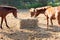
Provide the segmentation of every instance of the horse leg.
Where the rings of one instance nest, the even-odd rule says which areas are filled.
[[[52,17],[50,20],[52,26],[53,26]]]
[[[7,24],[6,18],[4,18],[5,22],[7,27],[9,28],[9,26]]]
[[[47,15],[47,29],[48,31],[48,27],[49,21],[48,19],[49,19]]]
[[[1,20],[1,24],[0,28],[3,29],[2,27],[3,19],[2,17]]]

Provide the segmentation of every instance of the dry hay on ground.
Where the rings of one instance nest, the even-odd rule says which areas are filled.
[[[33,19],[29,18],[30,19],[21,19],[20,24],[20,28],[34,28],[38,26],[38,20],[37,19]]]

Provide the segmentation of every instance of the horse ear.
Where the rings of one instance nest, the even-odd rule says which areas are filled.
[[[35,12],[37,12],[37,9],[35,9]]]

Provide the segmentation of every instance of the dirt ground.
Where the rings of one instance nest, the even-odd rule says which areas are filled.
[[[9,24],[10,29],[7,28],[5,24],[5,22],[3,22],[3,29],[0,29],[0,40],[60,40],[60,27],[57,26],[57,24],[56,20],[53,20],[53,22],[54,26],[52,28],[50,24],[48,30],[45,29],[47,29],[46,24],[46,18],[43,14],[39,15],[37,18],[33,18],[38,20],[38,21],[36,25],[38,26],[34,27],[30,27],[32,28],[28,27],[28,29],[26,25],[26,28],[19,28],[21,27],[20,24],[21,19],[32,19],[30,16],[30,14],[28,10],[20,10],[18,13],[18,19],[14,18],[15,17],[11,14],[8,14],[6,18],[7,18],[8,26]],[[1,17],[0,20],[1,22]]]

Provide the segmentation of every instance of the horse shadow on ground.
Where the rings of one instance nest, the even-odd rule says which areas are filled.
[[[56,25],[51,26],[53,25],[48,25],[48,29],[47,31],[56,32],[60,32],[60,27]],[[40,25],[44,25],[43,26],[47,27],[46,24],[41,23]],[[42,29],[44,30],[43,27]],[[47,28],[45,29],[46,31]]]
[[[48,31],[56,32],[60,32],[60,27],[56,25],[51,26],[51,25],[48,26],[52,28],[53,29],[48,29]]]

